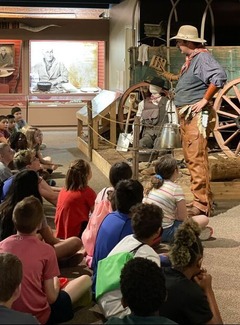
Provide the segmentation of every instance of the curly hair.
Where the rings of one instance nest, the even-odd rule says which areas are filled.
[[[190,267],[195,263],[198,258],[203,256],[203,247],[201,241],[199,237],[201,230],[198,224],[192,219],[188,219],[181,224],[175,234],[173,244],[170,249],[169,257],[174,267],[180,270],[184,270],[186,267]]]
[[[147,184],[145,188],[145,193],[146,195],[150,192],[152,188],[158,189],[159,188],[163,185],[164,181],[170,179],[177,168],[177,160],[170,154],[165,154],[159,158],[155,166],[155,175],[151,177],[150,183]]]
[[[91,169],[90,164],[86,161],[82,159],[77,159],[71,163],[66,175],[65,185],[67,191],[72,190],[72,191],[76,191],[80,189],[86,188],[88,184],[88,179],[90,175],[91,171]]]
[[[150,316],[154,313],[159,311],[160,307],[166,298],[166,294],[165,279],[162,272],[161,268],[154,262],[146,258],[136,257],[125,264],[121,272],[120,282],[120,286],[123,298],[124,301],[135,315],[140,316]]]
[[[153,204],[147,204],[139,203],[131,208],[130,211],[131,216],[131,220],[133,231],[137,239],[141,241],[148,238],[157,232],[162,226],[163,213],[162,209],[158,206]]]

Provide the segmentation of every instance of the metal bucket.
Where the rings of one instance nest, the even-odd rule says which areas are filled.
[[[180,148],[181,146],[181,139],[180,135],[179,126],[178,124],[169,123],[165,123],[167,124],[164,124],[161,134],[159,143],[159,147],[163,149],[169,149]]]

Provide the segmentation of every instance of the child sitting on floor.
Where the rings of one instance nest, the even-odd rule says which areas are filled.
[[[34,196],[30,196],[25,198],[16,205],[13,212],[13,221],[18,233],[7,238],[0,243],[0,251],[12,253],[18,257],[23,264],[23,274],[22,289],[20,297],[13,303],[13,309],[34,314],[41,324],[65,322],[73,318],[72,304],[78,301],[89,289],[91,285],[91,278],[87,275],[83,275],[68,282],[61,291],[60,287],[59,274],[60,274],[56,255],[53,247],[38,239],[37,232],[43,220],[44,215],[42,203]]]
[[[151,182],[145,188],[145,196],[143,200],[144,203],[151,203],[160,206],[164,212],[163,227],[162,242],[172,242],[174,234],[180,224],[188,218],[185,196],[180,185],[175,183],[179,176],[179,171],[176,159],[171,154],[167,154],[160,157],[155,166],[155,175],[151,178]],[[209,222],[209,218],[204,215],[197,215],[192,217],[200,226],[203,230],[201,236],[201,238],[206,240],[211,237],[213,231],[211,227],[206,227]]]
[[[92,260],[96,238],[99,227],[105,217],[109,213],[113,211],[112,206],[115,206],[113,196],[114,196],[113,192],[117,184],[121,180],[126,179],[130,179],[132,176],[132,170],[129,164],[123,161],[122,162],[118,162],[113,165],[110,169],[109,174],[109,180],[112,187],[106,187],[100,191],[97,196],[95,203],[94,210],[90,217],[86,228],[83,233],[81,238],[86,252],[86,261],[87,265],[91,268]]]
[[[15,119],[14,115],[10,114],[8,116],[7,114],[8,124],[8,131],[10,135],[16,132],[16,127],[15,129],[16,122],[15,124]]]
[[[123,308],[129,308],[132,313],[122,318],[112,317],[105,324],[176,324],[176,323],[161,315],[161,306],[164,302],[167,296],[165,281],[161,268],[154,262],[148,259],[140,257],[137,257],[127,262],[121,272],[120,285],[122,296],[122,301]]]
[[[20,150],[24,150],[28,149],[28,144],[27,139],[25,134],[19,131],[15,132],[14,132],[10,135],[9,140],[10,147],[16,152],[18,152]]]
[[[22,111],[20,107],[13,107],[11,111],[11,115],[13,115],[15,120],[15,128],[16,132],[18,131],[22,131],[22,128],[27,126],[27,122],[23,119],[22,115]]]
[[[33,170],[24,169],[24,170],[18,172],[13,178],[7,195],[4,201],[0,205],[0,241],[16,233],[12,218],[14,208],[18,202],[22,200],[26,197],[33,195],[37,198],[42,202],[42,198],[39,189],[39,177],[35,171]],[[71,237],[67,239],[63,240],[54,237],[53,233],[51,229],[48,225],[46,216],[44,218],[42,224],[38,231],[44,241],[50,245],[55,249],[56,256],[60,260],[68,258],[74,255],[82,246],[81,240],[77,237]]]
[[[82,159],[78,159],[71,163],[66,176],[65,183],[65,187],[61,189],[58,196],[58,200],[56,210],[55,218],[56,230],[56,237],[63,239],[69,238],[71,236],[76,236],[81,237],[82,233],[86,227],[89,220],[89,214],[93,211],[96,194],[92,188],[87,185],[92,176],[91,168],[89,163]]]
[[[8,139],[10,135],[10,133],[8,131],[8,120],[6,116],[4,115],[0,115],[0,143],[8,143]]]
[[[167,299],[161,307],[161,314],[169,318],[182,325],[189,324],[223,324],[221,316],[212,286],[212,277],[202,265],[204,253],[203,245],[199,237],[201,230],[198,224],[191,217],[181,224],[175,233],[174,240],[170,248],[169,256],[172,263],[172,268],[163,268],[163,272],[166,280],[167,295]]]
[[[18,257],[12,254],[8,253],[0,253],[0,316],[0,324],[40,324],[35,317],[27,313],[19,312],[11,309],[13,302],[19,297],[21,290],[21,285],[23,274],[22,268],[22,264]]]
[[[134,258],[139,257],[148,258],[160,266],[160,256],[155,252],[151,246],[154,244],[155,239],[160,236],[162,229],[162,225],[163,213],[161,208],[155,205],[141,203],[132,207],[130,211],[133,234],[125,237],[114,247],[108,255],[108,257],[123,252],[134,252]],[[113,316],[122,317],[131,313],[129,308],[124,308],[121,303],[121,295],[120,288],[118,288],[114,290],[111,289],[107,291],[99,297],[96,297],[98,303],[103,311],[105,317],[109,318]],[[108,277],[111,278],[111,272],[109,271],[107,276],[104,274],[99,274],[99,269],[97,268],[98,275],[97,276],[96,287],[98,287],[98,282],[108,283]],[[120,270],[124,265],[118,265]]]
[[[43,157],[41,152],[40,151],[40,147],[42,143],[42,133],[40,129],[32,127],[28,128],[27,128],[25,133],[28,143],[28,148],[36,151],[36,157],[39,159],[42,169],[46,170],[50,173],[51,173],[58,168],[59,165],[52,162],[52,158],[50,156],[44,157]]]

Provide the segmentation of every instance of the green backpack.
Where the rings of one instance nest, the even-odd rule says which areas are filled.
[[[136,252],[140,247],[144,245],[144,243],[142,243],[130,252],[121,252],[107,257],[99,261],[97,266],[96,289],[96,298],[97,300],[106,293],[120,288],[120,279],[121,271],[126,262],[127,262],[133,258]]]

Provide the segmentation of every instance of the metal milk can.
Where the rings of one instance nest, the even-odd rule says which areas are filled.
[[[179,126],[178,124],[169,123],[165,123],[167,124],[164,124],[161,134],[159,144],[160,148],[165,149],[169,149],[180,148],[181,146],[181,139],[180,135]]]

